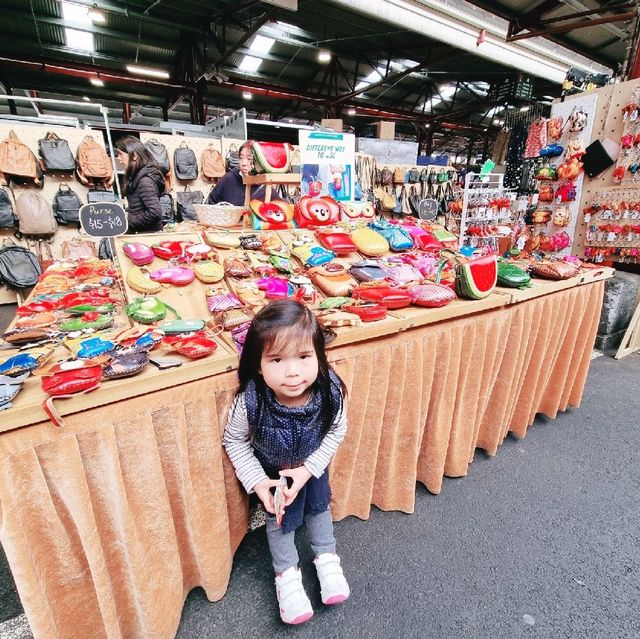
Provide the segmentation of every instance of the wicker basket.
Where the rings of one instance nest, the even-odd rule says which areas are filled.
[[[231,227],[240,225],[244,208],[245,207],[233,205],[227,202],[224,202],[213,205],[199,204],[194,205],[199,223],[206,226],[225,227]]]

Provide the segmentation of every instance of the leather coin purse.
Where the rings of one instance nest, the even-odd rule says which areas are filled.
[[[313,267],[308,270],[308,275],[313,283],[325,294],[331,296],[348,296],[357,283],[342,264],[331,262],[323,266]]]
[[[192,282],[195,277],[195,273],[192,269],[184,267],[175,267],[162,268],[152,271],[149,275],[150,279],[155,282],[171,284],[175,286],[185,286]]]
[[[17,377],[12,377],[4,375],[0,375],[0,411],[11,408],[13,399],[18,395],[22,388],[24,383],[29,376],[29,373],[25,373]]]
[[[353,264],[349,269],[350,274],[359,282],[366,282],[376,280],[383,280],[388,277],[387,273],[377,262],[370,260],[363,260]]]
[[[370,223],[369,227],[384,237],[387,241],[392,251],[399,251],[408,250],[413,248],[414,243],[408,232],[404,230],[402,226],[390,223],[386,220],[381,219]]]
[[[137,266],[142,266],[151,263],[154,258],[154,253],[150,247],[144,244],[137,242],[128,242],[123,245],[123,253]]]
[[[93,338],[86,339],[80,342],[76,355],[79,358],[86,359],[90,359],[112,351],[114,350],[115,344],[109,340],[105,340],[99,337],[91,337]]]
[[[577,275],[581,272],[578,266],[562,260],[553,261],[551,260],[542,260],[534,263],[531,267],[531,272],[536,276],[548,279],[557,280],[568,279]]]
[[[125,307],[125,311],[130,318],[139,323],[150,324],[162,320],[166,317],[167,309],[171,310],[176,318],[180,319],[179,315],[175,309],[156,297],[146,297],[144,298],[137,298],[131,303]]]
[[[380,234],[369,228],[360,228],[355,230],[351,233],[351,237],[358,250],[365,255],[373,257],[381,256],[388,252],[390,248],[386,239]]]
[[[20,346],[32,343],[37,343],[43,341],[48,341],[55,337],[58,331],[45,327],[41,328],[37,327],[26,327],[24,328],[17,328],[6,332],[2,335],[2,339],[13,346]]]
[[[0,362],[0,374],[4,376],[15,377],[36,369],[39,364],[37,358],[30,354],[22,353],[20,354],[11,356],[1,361]]]
[[[241,244],[239,236],[228,232],[217,232],[205,231],[204,236],[207,243],[212,246],[220,248],[240,248]]]
[[[334,259],[336,254],[324,248],[310,238],[301,238],[293,241],[288,247],[292,254],[299,258],[305,266],[310,267],[319,266]]]
[[[358,315],[338,309],[331,309],[320,311],[317,314],[318,323],[323,327],[329,327],[333,328],[349,326],[352,327],[356,327],[361,325],[361,320]]]
[[[178,319],[165,322],[159,325],[159,329],[163,331],[168,335],[176,334],[180,334],[199,331],[203,329],[205,325],[204,319]]]
[[[224,259],[223,266],[225,274],[231,277],[240,278],[251,277],[252,273],[246,260],[236,255],[229,256]]]
[[[513,288],[523,288],[530,284],[530,276],[527,272],[516,266],[503,261],[498,261],[498,268],[497,279],[498,285]]]
[[[139,373],[149,364],[149,354],[145,349],[136,351],[115,355],[103,369],[103,377],[106,379],[115,379],[129,377]]]
[[[247,250],[262,250],[262,243],[259,238],[257,234],[250,234],[246,235],[240,236],[240,244],[242,249]]]
[[[184,255],[185,249],[187,244],[191,245],[191,242],[186,243],[177,241],[162,241],[162,242],[154,244],[151,247],[153,254],[157,257],[166,260],[168,260],[180,257]]]
[[[194,268],[195,276],[201,281],[208,284],[215,283],[223,279],[224,275],[224,268],[217,262],[210,260],[202,260],[204,261],[199,261],[194,264]]]
[[[207,305],[210,312],[213,313],[220,312],[235,308],[241,308],[243,304],[236,294],[230,292],[222,293],[211,292],[207,294]]]
[[[407,291],[411,296],[412,300],[412,304],[423,307],[430,308],[434,308],[443,306],[457,299],[455,292],[451,288],[430,282],[408,287]]]
[[[337,255],[345,255],[351,253],[356,252],[357,248],[349,233],[342,231],[330,230],[324,231],[320,230],[316,232],[316,236],[320,244]]]
[[[353,298],[356,299],[378,303],[384,306],[388,309],[399,309],[410,305],[412,301],[412,296],[406,290],[397,288],[387,287],[372,287],[364,287],[355,289],[352,294]]]
[[[364,322],[368,322],[381,320],[385,318],[387,314],[387,309],[384,305],[375,303],[366,303],[362,304],[351,304],[343,308],[349,313],[356,314]]]
[[[58,325],[59,330],[65,333],[67,333],[92,329],[96,331],[110,328],[114,323],[114,317],[109,315],[100,315],[94,319],[88,319],[86,314],[83,316],[60,322]]]
[[[147,272],[139,267],[133,267],[128,269],[126,275],[126,281],[131,289],[139,293],[152,295],[160,291],[161,287],[160,283],[152,281]]]
[[[198,359],[212,354],[217,349],[217,343],[212,339],[199,334],[190,336],[175,341],[170,344],[171,349],[191,359]]]

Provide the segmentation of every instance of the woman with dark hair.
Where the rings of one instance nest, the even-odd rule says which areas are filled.
[[[252,141],[247,141],[240,146],[239,153],[239,164],[237,168],[232,168],[220,179],[215,187],[210,192],[207,200],[207,204],[216,204],[222,202],[226,202],[238,206],[243,206],[245,199],[245,186],[243,182],[243,177],[249,176],[254,166],[253,161]],[[254,186],[252,189],[252,198],[258,198],[264,195],[264,186]]]
[[[132,136],[125,136],[116,142],[116,153],[119,161],[126,170],[125,175],[125,188],[124,193],[127,197],[128,229],[129,233],[142,233],[163,231],[162,214],[159,198],[165,191],[165,184],[164,177],[151,154],[140,140]]]

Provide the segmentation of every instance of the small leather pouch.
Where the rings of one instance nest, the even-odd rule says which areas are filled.
[[[224,293],[217,293],[207,294],[207,305],[210,312],[215,313],[225,311],[236,308],[241,308],[243,304],[236,294],[229,292]]]
[[[240,244],[242,249],[247,250],[262,250],[262,243],[259,238],[257,234],[250,234],[246,235],[240,236]]]
[[[343,308],[348,312],[357,315],[361,320],[363,322],[369,322],[381,320],[385,318],[387,314],[387,309],[384,305],[375,303],[365,303],[361,304],[349,304]]]
[[[316,231],[316,236],[320,244],[324,247],[332,251],[337,255],[345,255],[351,253],[356,252],[357,248],[352,239],[349,233],[342,231],[330,231],[332,230],[322,231]]]
[[[46,327],[26,327],[24,328],[17,328],[6,332],[2,335],[2,339],[13,346],[19,346],[31,343],[36,343],[42,341],[49,341],[56,332]]]
[[[185,286],[191,283],[195,278],[195,272],[191,269],[186,267],[173,266],[154,270],[149,274],[149,278],[153,281],[165,284],[170,284],[176,286]]]
[[[161,259],[168,260],[183,256],[185,249],[185,243],[177,241],[163,241],[150,246],[155,256]]]
[[[319,266],[328,262],[335,258],[335,253],[322,247],[311,238],[303,238],[294,240],[289,246],[291,253],[297,257],[305,266],[310,267]]]
[[[194,272],[197,279],[204,283],[208,284],[215,283],[223,279],[224,275],[224,269],[222,265],[212,260],[202,260],[204,261],[199,261],[194,264]]]
[[[423,307],[430,308],[434,308],[443,306],[457,299],[455,292],[451,288],[431,282],[427,282],[422,284],[411,286],[406,289],[411,296],[412,300],[412,304]]]
[[[103,377],[106,379],[115,379],[133,376],[141,372],[149,364],[149,354],[145,349],[136,351],[115,355],[103,369]]]
[[[361,320],[358,315],[341,310],[335,309],[330,309],[317,312],[317,317],[319,324],[323,327],[329,327],[334,328],[347,326],[356,327],[361,325]]]
[[[250,268],[247,262],[234,254],[234,256],[225,257],[223,264],[224,271],[229,277],[242,278],[251,277],[252,273]]]
[[[535,275],[547,279],[558,280],[567,279],[575,276],[580,273],[580,268],[577,266],[568,262],[560,260],[555,261],[549,260],[541,260],[534,263],[531,267],[531,272]]]
[[[385,280],[388,276],[387,272],[376,262],[371,260],[363,260],[353,264],[349,270],[350,274],[359,282],[366,282],[376,280]]]
[[[217,232],[205,231],[204,236],[207,243],[212,246],[220,248],[240,248],[241,244],[239,236],[228,232]]]
[[[361,228],[353,231],[351,237],[358,250],[365,255],[374,257],[383,255],[389,251],[389,244],[383,236],[369,228]]]
[[[530,275],[525,271],[514,265],[503,261],[499,261],[497,279],[498,285],[513,288],[525,288],[530,282]]]
[[[142,266],[151,263],[154,258],[154,254],[151,248],[144,244],[137,242],[131,242],[123,244],[123,253],[137,266]]]
[[[380,287],[366,286],[354,290],[352,296],[356,299],[377,303],[382,305],[389,309],[396,309],[403,308],[410,305],[412,301],[412,296],[406,290],[397,288],[388,287]]]
[[[332,262],[323,266],[315,267],[308,270],[308,275],[314,284],[325,294],[331,296],[348,296],[357,283],[342,264]]]
[[[178,319],[164,322],[158,327],[168,335],[188,333],[199,331],[203,329],[205,325],[204,320],[198,319]]]
[[[400,251],[412,249],[414,244],[408,232],[405,231],[402,226],[390,223],[385,220],[379,220],[369,223],[370,228],[381,235],[388,243],[392,251]]]
[[[197,334],[172,342],[170,346],[173,350],[191,359],[198,359],[212,354],[217,349],[217,343],[212,339],[203,335]]]
[[[0,375],[0,411],[11,408],[12,404],[11,403],[22,389],[24,383],[28,377],[30,373],[25,373],[17,377],[12,377],[4,375]]]
[[[216,316],[216,321],[224,330],[229,331],[251,320],[251,316],[242,308],[235,308],[223,312],[218,316]]]
[[[32,371],[38,367],[39,363],[37,358],[30,354],[25,353],[15,354],[3,360],[0,360],[0,374],[9,377],[16,377]]]

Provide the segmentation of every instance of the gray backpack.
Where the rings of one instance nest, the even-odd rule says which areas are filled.
[[[0,249],[0,280],[4,281],[10,288],[28,288],[35,285],[41,273],[41,270],[37,256],[32,252],[26,248],[19,246],[8,240]]]
[[[32,190],[27,190],[20,194],[16,201],[16,213],[18,220],[18,228],[19,236],[50,236],[55,234],[57,227],[53,212],[52,207],[40,194]]]

